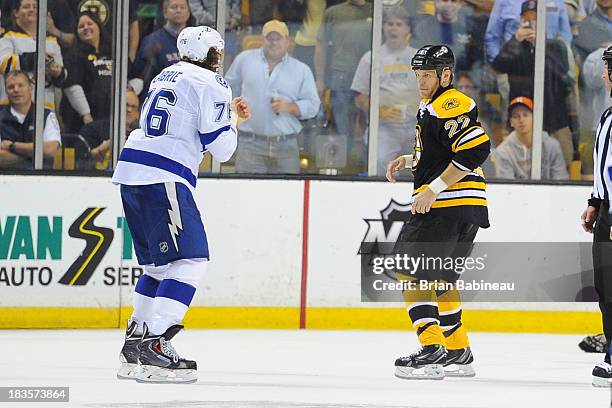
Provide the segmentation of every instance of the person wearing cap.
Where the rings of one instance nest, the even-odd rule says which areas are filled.
[[[612,191],[612,147],[610,141],[610,135],[612,131],[612,107],[608,107],[601,115],[595,138],[594,149],[594,179],[592,192],[587,201],[587,206],[580,218],[581,225],[586,232],[593,234],[592,255],[593,259],[594,286],[598,295],[603,327],[606,343],[604,361],[593,368],[592,375],[592,385],[599,387],[612,387],[612,369],[610,353],[610,343],[612,339],[612,217],[610,211],[610,195]],[[601,74],[608,96],[612,98],[612,45],[603,52],[602,58],[604,65]]]
[[[573,72],[570,68],[574,66],[570,48],[561,40],[557,39],[546,39],[546,45],[544,77],[543,129],[560,142],[566,164],[577,158],[577,149],[579,137],[579,129],[576,105],[576,96],[574,88],[575,81]],[[535,0],[529,0],[522,3],[521,10],[521,26],[512,38],[504,44],[491,65],[498,72],[507,74],[509,85],[509,101],[522,95],[533,99],[534,91],[535,49],[536,31],[537,4]]]
[[[165,382],[184,383],[197,381],[197,363],[180,357],[168,342],[183,328],[180,324],[194,296],[210,257],[207,237],[199,211],[193,197],[200,164],[207,151],[220,163],[231,159],[237,144],[236,125],[250,117],[248,107],[241,98],[232,98],[232,92],[226,81],[218,72],[223,56],[224,42],[218,31],[206,26],[184,28],[178,36],[177,47],[181,60],[161,71],[152,81],[142,108],[139,128],[131,132],[121,152],[112,179],[113,184],[119,184],[125,217],[132,235],[136,256],[144,271],[135,288],[134,299],[134,310],[129,320],[124,343],[120,356],[122,364],[117,375],[119,379],[136,379],[142,382]]]
[[[515,98],[510,102],[508,110],[509,121],[513,130],[496,149],[493,155],[493,161],[495,165],[497,178],[519,180],[529,180],[531,176],[533,133],[533,102],[530,98],[521,96]],[[555,180],[568,180],[567,168],[559,142],[543,130],[542,135],[542,152],[541,159],[542,179]]]
[[[239,135],[236,162],[236,173],[295,174],[299,173],[299,152],[297,136],[302,130],[301,120],[313,118],[319,110],[320,102],[311,70],[303,63],[288,55],[289,39],[289,32],[286,24],[277,20],[270,20],[262,27],[263,43],[261,48],[243,51],[234,60],[227,73],[226,78],[235,94],[242,96],[251,108],[252,118],[239,126]]]
[[[487,62],[491,63],[496,58],[502,46],[506,43],[514,36],[521,26],[520,18],[524,2],[517,0],[496,0],[492,9],[484,38]],[[546,19],[546,39],[561,39],[568,44],[572,44],[572,34],[568,16],[564,4],[564,0],[549,0],[546,9],[547,14]],[[535,0],[528,0],[536,4]]]

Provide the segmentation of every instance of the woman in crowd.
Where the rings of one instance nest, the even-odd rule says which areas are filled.
[[[65,86],[65,93],[69,103],[62,103],[62,115],[66,132],[78,132],[83,125],[95,120],[108,118],[110,114],[110,92],[112,85],[112,74],[113,62],[111,56],[111,45],[106,39],[102,30],[102,25],[97,14],[85,11],[78,15],[75,35],[76,41],[69,58],[70,71]]]

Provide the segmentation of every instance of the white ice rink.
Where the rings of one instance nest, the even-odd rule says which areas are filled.
[[[477,376],[471,379],[446,379],[442,381],[408,381],[395,378],[393,363],[397,356],[409,353],[417,346],[413,332],[369,331],[187,330],[177,335],[173,343],[181,355],[197,360],[199,367],[199,382],[188,385],[141,384],[115,379],[123,332],[118,330],[5,330],[0,332],[0,386],[70,386],[70,407],[109,407],[152,408],[179,407],[260,408],[402,407],[489,408],[571,407],[576,408],[610,407],[610,390],[593,388],[590,383],[590,371],[603,355],[581,353],[576,346],[582,336],[570,335],[536,335],[473,333],[471,337]],[[0,407],[61,406],[61,403],[30,403],[8,404],[0,403]]]

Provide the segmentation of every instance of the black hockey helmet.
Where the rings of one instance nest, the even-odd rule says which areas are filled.
[[[452,71],[455,61],[452,50],[447,45],[426,45],[419,49],[412,59],[411,62],[411,66],[413,70],[426,70],[435,69],[440,77],[443,68],[450,68]]]

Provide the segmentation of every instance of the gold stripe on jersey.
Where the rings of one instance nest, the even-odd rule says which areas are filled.
[[[448,118],[453,118],[471,111],[476,106],[474,101],[468,96],[460,92],[453,88],[451,88],[440,95],[431,103],[429,111],[433,116],[443,119]]]
[[[0,72],[4,75],[6,75],[9,71],[16,70],[18,69],[17,64],[19,60],[19,57],[15,54],[10,54],[0,62]]]
[[[432,208],[442,208],[462,206],[487,206],[487,200],[484,198],[477,198],[473,197],[471,198],[464,198],[450,199],[442,201],[437,200],[432,204]]]
[[[459,145],[455,151],[456,152],[458,152],[464,150],[470,149],[477,146],[490,140],[487,134],[478,137],[463,144]]]
[[[28,34],[22,32],[10,31],[6,31],[3,36],[4,38],[8,38],[12,37],[19,38],[33,39],[33,37]],[[45,38],[48,40],[53,40],[57,42],[57,37],[50,35],[49,35]]]

